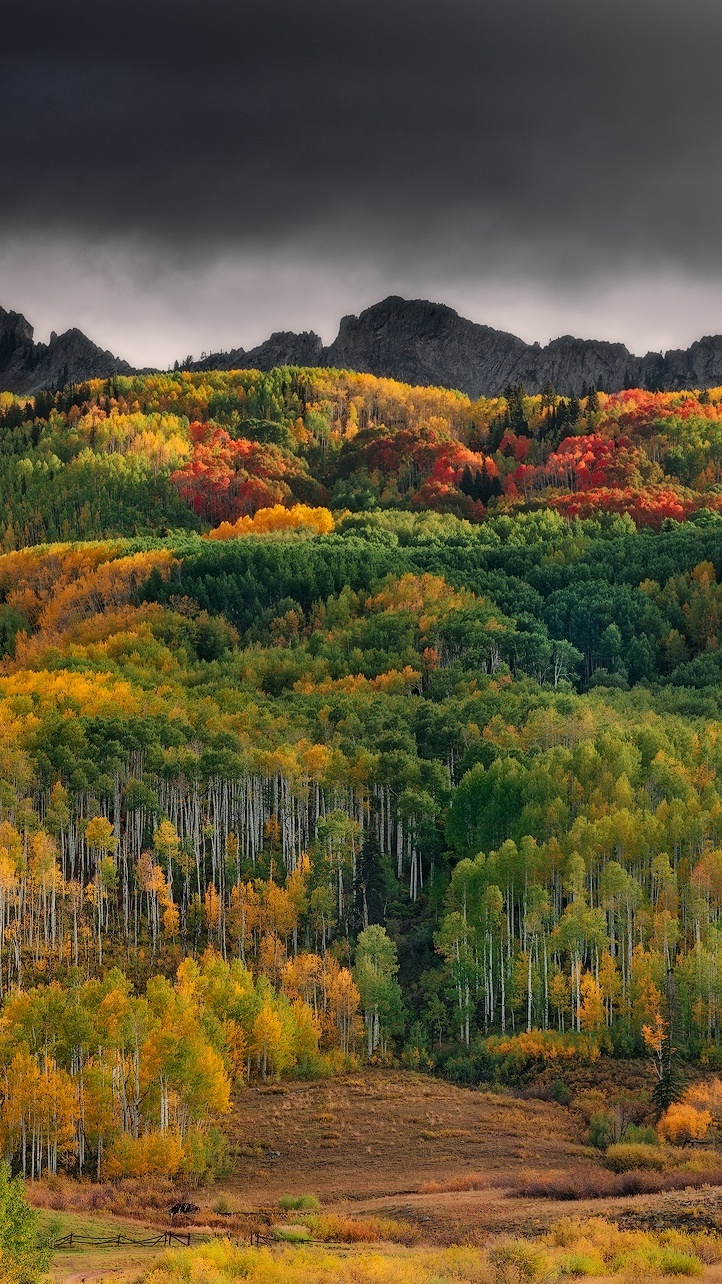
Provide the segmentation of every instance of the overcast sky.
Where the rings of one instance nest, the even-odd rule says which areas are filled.
[[[0,41],[0,305],[26,313],[40,339],[74,324],[133,363],[166,363],[187,354],[258,343],[273,329],[315,329],[329,342],[341,317],[392,293],[446,302],[468,317],[543,341],[562,333],[623,340],[636,352],[682,345],[722,327],[722,5],[718,0],[286,0],[26,0],[4,11]]]

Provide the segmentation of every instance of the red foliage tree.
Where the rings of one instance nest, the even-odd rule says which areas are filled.
[[[242,515],[253,515],[258,509],[288,502],[292,495],[292,481],[306,475],[304,465],[287,452],[274,445],[244,439],[233,440],[222,428],[213,428],[209,435],[205,424],[192,424],[190,430],[192,440],[196,443],[192,457],[183,468],[172,474],[171,480],[184,500],[204,519],[216,523],[225,520],[231,521]]]

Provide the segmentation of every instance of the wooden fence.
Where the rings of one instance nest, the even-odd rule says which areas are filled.
[[[191,1234],[172,1231],[166,1231],[153,1237],[147,1238],[137,1238],[121,1233],[111,1236],[92,1236],[72,1232],[55,1240],[53,1246],[55,1250],[67,1248],[71,1249],[84,1246],[119,1247],[126,1245],[149,1247],[169,1246],[173,1244],[189,1247],[191,1243]]]

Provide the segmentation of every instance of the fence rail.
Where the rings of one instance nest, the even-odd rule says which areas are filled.
[[[55,1240],[53,1245],[55,1249],[70,1248],[85,1246],[95,1246],[118,1247],[126,1245],[149,1247],[169,1246],[173,1244],[189,1247],[191,1243],[191,1234],[172,1231],[166,1231],[153,1237],[140,1239],[122,1233],[112,1236],[105,1236],[99,1237],[80,1234],[72,1232]]]

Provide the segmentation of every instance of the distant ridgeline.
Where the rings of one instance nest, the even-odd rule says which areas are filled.
[[[652,390],[704,389],[722,385],[722,335],[705,337],[685,349],[634,356],[623,344],[563,336],[546,345],[528,344],[516,336],[460,317],[453,309],[440,304],[391,296],[359,314],[343,317],[336,339],[326,348],[316,333],[277,332],[248,352],[242,348],[184,360],[181,367],[192,370],[255,369],[266,372],[278,366],[322,367],[362,372],[424,386],[456,388],[472,397],[501,395],[508,386],[522,386],[530,393],[541,393],[547,386],[566,396],[583,396],[591,386],[610,393],[637,386]],[[49,344],[34,343],[32,327],[21,314],[0,310],[0,388],[26,395],[94,378],[133,373],[128,363],[99,348],[76,328],[52,337]]]
[[[62,1167],[95,1175],[219,1172],[223,1162],[222,1119],[232,1084],[286,1074],[327,1074],[369,1058],[438,1068],[463,1080],[523,1077],[546,1060],[642,1054],[650,1029],[663,1054],[670,1027],[679,1053],[722,1066],[722,390],[527,395],[516,385],[492,400],[323,368],[119,375],[27,399],[0,395],[0,1149],[26,1174]]]

